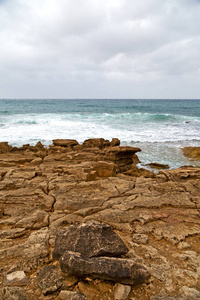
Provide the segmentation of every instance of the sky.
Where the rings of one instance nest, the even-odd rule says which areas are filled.
[[[200,0],[194,0],[54,0],[0,0],[0,98],[101,98],[172,99],[200,99]]]

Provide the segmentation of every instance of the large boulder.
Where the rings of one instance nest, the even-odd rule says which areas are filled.
[[[60,259],[60,264],[62,272],[80,277],[88,277],[94,278],[108,280],[125,284],[129,284],[134,285],[144,283],[150,276],[149,272],[144,266],[137,263],[136,264],[134,260],[110,257],[94,257],[90,258],[81,256],[81,253],[66,251]]]
[[[60,259],[61,256],[67,251],[79,252],[83,257],[113,256],[119,256],[127,253],[128,249],[124,243],[118,235],[113,231],[112,227],[104,224],[82,224],[77,226],[75,225],[70,226],[66,231],[62,231],[61,233],[57,235],[55,243],[55,248],[52,256],[56,259]]]

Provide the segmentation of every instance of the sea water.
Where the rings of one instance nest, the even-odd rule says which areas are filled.
[[[103,138],[111,140],[113,138],[119,138],[122,145],[127,145],[140,147],[142,151],[138,155],[143,165],[151,162],[155,162],[169,164],[171,168],[176,168],[182,165],[199,165],[199,162],[189,161],[182,153],[181,148],[188,146],[200,146],[200,100],[139,100],[125,99],[121,100],[117,99],[108,100],[104,99],[79,99],[75,100],[56,99],[36,100],[32,99],[24,100],[16,99],[10,100],[0,99],[0,141],[7,141],[13,146],[21,146],[25,144],[35,145],[40,140],[43,144],[47,146],[51,144],[53,139],[75,139],[80,143],[89,138]]]

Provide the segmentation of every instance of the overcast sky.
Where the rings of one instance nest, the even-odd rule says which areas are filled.
[[[200,99],[200,1],[195,0],[41,0],[0,0],[0,98],[181,98]]]

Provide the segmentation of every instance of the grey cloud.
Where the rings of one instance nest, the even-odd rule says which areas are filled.
[[[200,36],[199,30],[200,26],[200,1],[172,0],[165,1],[153,0],[136,1],[120,0],[91,0],[67,1],[57,0],[42,1],[9,0],[0,2],[0,57],[1,97],[33,97],[44,97],[45,89],[47,98],[49,94],[60,97],[95,97],[95,90],[99,97],[129,97],[134,98],[141,94],[141,98],[150,98],[156,95],[160,98],[172,97],[179,92],[179,98],[184,98],[187,86],[192,98],[198,98],[200,90],[199,86]],[[174,91],[175,82],[185,84],[183,91]],[[8,88],[14,79],[13,88]],[[169,88],[173,85],[173,91]]]

